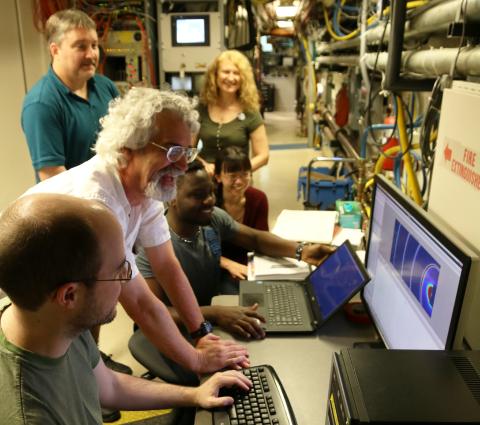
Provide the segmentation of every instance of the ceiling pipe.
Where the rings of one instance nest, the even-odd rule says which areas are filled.
[[[406,14],[406,1],[394,1],[391,11],[391,26],[390,37],[388,45],[388,58],[383,85],[383,89],[391,91],[431,91],[435,82],[434,79],[408,79],[400,76],[401,63],[405,28]]]
[[[431,7],[423,10],[423,11],[406,23],[404,39],[408,40],[421,38],[429,34],[442,32],[446,35],[450,23],[455,21],[459,9],[460,9],[462,0],[453,0],[435,4]],[[321,43],[317,48],[318,54],[331,52],[344,49],[358,48],[360,45],[360,38],[355,38],[350,40],[328,43]],[[468,22],[480,22],[480,0],[468,0],[466,10],[466,18]],[[378,26],[365,32],[365,37],[367,44],[378,44],[384,31],[385,23],[379,23]],[[390,23],[385,31],[384,42],[388,42],[391,29]]]
[[[476,47],[462,48],[459,54],[457,48],[448,48],[418,51],[411,51],[403,52],[401,56],[401,69],[403,73],[415,74],[420,77],[430,76],[435,77],[449,73],[457,55],[458,54],[458,59],[456,65],[456,73],[464,77],[480,77],[480,46]],[[384,52],[378,55],[378,61],[376,52],[365,55],[365,63],[372,70],[376,62],[376,69],[380,71],[385,71],[388,63],[388,54]],[[349,57],[341,57],[347,62]],[[358,57],[353,55],[351,58]]]

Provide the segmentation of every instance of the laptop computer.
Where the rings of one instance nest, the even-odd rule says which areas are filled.
[[[320,265],[303,281],[282,280],[268,281],[241,281],[239,294],[240,306],[250,306],[255,303],[259,304],[258,312],[266,318],[265,329],[266,333],[306,333],[315,331],[331,317],[368,283],[371,278],[347,239]]]

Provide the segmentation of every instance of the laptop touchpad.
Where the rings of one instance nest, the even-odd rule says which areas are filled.
[[[264,304],[264,297],[263,293],[247,293],[249,294],[244,294],[242,295],[241,304],[243,306],[250,306],[256,303],[260,305],[258,306],[263,306]]]

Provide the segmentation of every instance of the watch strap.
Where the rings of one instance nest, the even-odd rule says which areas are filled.
[[[198,339],[212,332],[213,328],[212,324],[208,321],[205,321],[200,324],[200,327],[196,330],[190,333],[190,337],[193,339]]]

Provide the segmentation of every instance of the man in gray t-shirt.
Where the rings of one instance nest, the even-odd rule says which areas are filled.
[[[189,406],[212,408],[234,403],[232,398],[218,397],[221,387],[239,386],[244,392],[251,387],[249,380],[239,371],[218,372],[200,386],[187,388],[147,380],[113,371],[105,366],[92,337],[86,330],[112,321],[116,313],[116,306],[123,286],[132,284],[132,268],[126,257],[123,232],[118,222],[108,208],[95,200],[86,200],[66,195],[42,193],[24,196],[7,207],[0,216],[0,288],[8,295],[12,304],[0,312],[0,388],[3,396],[0,405],[0,423],[11,425],[98,425],[102,423],[101,407],[126,410],[158,409]]]

